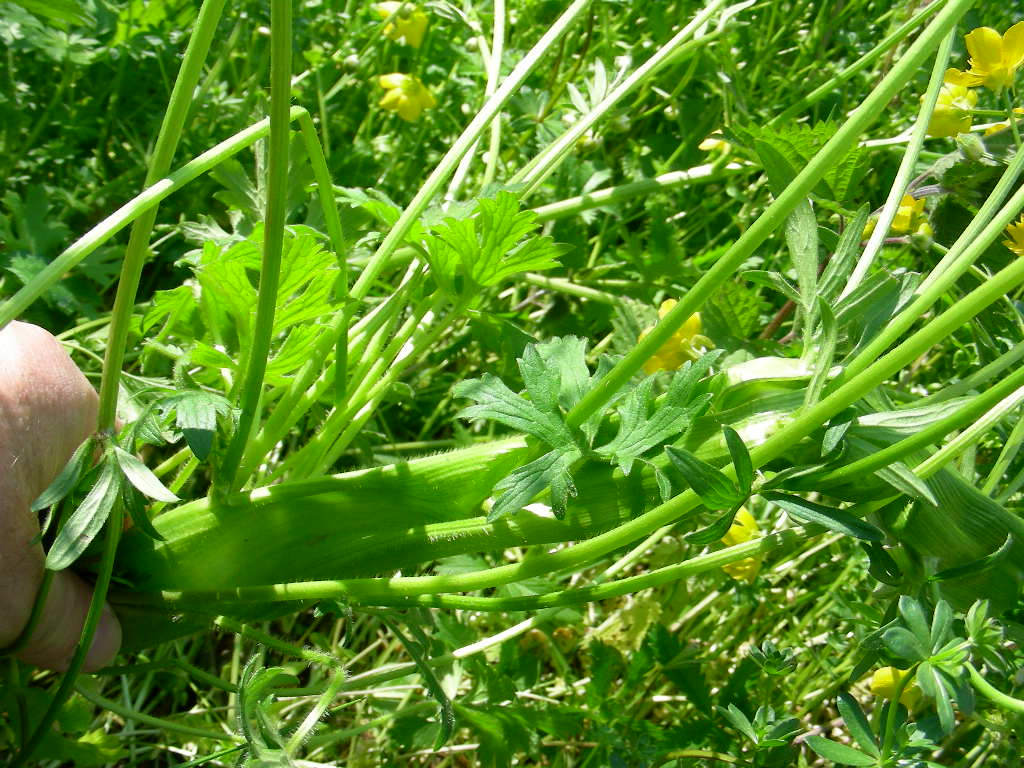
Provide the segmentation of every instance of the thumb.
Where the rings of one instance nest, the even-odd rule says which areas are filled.
[[[95,426],[97,401],[95,392],[51,334],[36,326],[15,322],[0,330],[0,649],[11,644],[25,628],[44,574],[42,546],[32,543],[38,532],[38,521],[30,509],[31,501],[50,483],[78,445],[89,435]],[[65,669],[77,643],[91,599],[91,588],[74,573],[63,571],[55,574],[38,622],[18,658],[53,669]],[[112,661],[120,641],[120,627],[107,607],[87,659],[87,669],[95,669]]]
[[[55,573],[40,618],[24,649],[17,654],[22,661],[49,669],[60,671],[66,669],[78,643],[92,596],[92,587],[73,572],[65,570]],[[92,672],[113,662],[121,642],[121,631],[119,623],[108,605],[104,605],[103,613],[85,660],[83,671]]]

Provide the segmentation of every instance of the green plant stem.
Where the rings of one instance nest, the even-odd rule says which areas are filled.
[[[546,275],[534,273],[523,273],[518,277],[527,283],[569,295],[612,306],[617,306],[621,303],[617,296],[609,293],[575,283],[565,278],[551,277]]]
[[[938,11],[944,5],[941,1],[928,4],[914,16],[891,33],[869,51],[843,70],[815,89],[809,94],[785,110],[768,123],[772,126],[782,124],[799,115],[806,109],[827,96],[841,91],[840,86],[875,62],[906,38],[910,33]]]
[[[640,370],[642,366],[683,324],[787,218],[797,204],[803,201],[829,168],[855,145],[860,134],[884,112],[885,106],[911,78],[928,55],[951,30],[973,0],[951,0],[886,76],[817,154],[735,243],[712,265],[676,305],[577,405],[568,415],[567,422],[577,428],[596,412]]]
[[[101,619],[112,576],[115,556],[123,526],[123,511],[119,503],[115,503],[105,526],[104,545],[91,598],[79,640],[58,687],[34,730],[13,758],[11,765],[15,768],[26,764],[49,732],[60,711],[71,695],[90,649]]]
[[[885,203],[874,228],[864,249],[839,296],[840,300],[849,294],[863,281],[881,248],[899,208],[907,187],[915,174],[915,170],[939,93],[942,88],[954,38],[951,32],[941,43],[936,54],[928,86],[922,99],[916,121]]]
[[[1018,714],[1024,714],[1024,700],[1013,697],[1003,693],[991,685],[969,661],[965,665],[975,689],[989,700],[1002,708]]]
[[[636,87],[651,78],[669,62],[678,49],[692,37],[697,35],[715,13],[725,5],[726,0],[710,0],[696,16],[654,54],[632,72],[604,98],[579,119],[556,140],[537,155],[511,178],[510,183],[526,185],[521,196],[525,198],[533,193],[554,170],[558,164],[575,146],[578,140],[601,118]]]
[[[115,422],[121,370],[138,287],[158,209],[155,204],[139,216],[133,224],[123,262],[109,328],[99,398],[98,429],[113,430]],[[146,175],[144,186],[149,187],[161,180],[168,172],[185,125],[192,98],[219,21],[226,0],[204,0],[177,76]]]
[[[304,113],[299,119],[301,132],[317,185],[319,199],[329,237],[339,265],[339,274],[335,288],[335,299],[344,304],[337,329],[332,329],[332,335],[336,336],[334,376],[336,384],[336,405],[342,405],[346,392],[348,351],[347,332],[353,308],[346,302],[348,291],[348,279],[346,258],[347,248],[329,171],[326,161],[324,148],[320,145],[311,117]],[[327,121],[323,111],[323,101],[321,97],[321,122],[326,143]]]
[[[128,721],[152,727],[161,733],[177,733],[188,736],[216,741],[239,742],[240,738],[230,733],[207,730],[180,724],[173,721],[155,717],[122,705],[117,701],[104,697],[92,690],[89,686],[78,684],[75,690],[84,698],[104,710],[115,714]]]
[[[561,38],[576,19],[586,8],[592,0],[574,0],[523,58],[462,132],[407,206],[367,264],[349,293],[356,300],[363,299],[394,252],[404,240],[414,223],[437,194],[444,183],[455,170],[463,155],[470,149],[505,103],[516,93],[523,82],[552,46]]]
[[[915,298],[904,310],[888,321],[880,333],[853,359],[847,362],[841,374],[826,385],[826,390],[840,385],[863,370],[924,314],[984,252],[1016,216],[1024,205],[1024,188],[1018,190],[1000,210],[999,206],[1013,188],[1024,167],[1024,152],[1017,152],[985,202],[947,253],[917,289]]]
[[[48,289],[54,285],[70,270],[123,229],[165,199],[221,163],[266,136],[269,130],[269,120],[262,120],[226,139],[153,184],[104,219],[77,240],[41,270],[24,286],[0,307],[0,329],[15,319]],[[297,119],[305,110],[300,107],[291,109],[291,119]]]
[[[607,205],[611,205],[655,193],[693,184],[716,182],[735,175],[756,170],[754,165],[731,162],[724,165],[717,163],[707,163],[684,170],[665,173],[653,178],[602,189],[537,207],[533,209],[538,223],[574,216],[584,211]]]
[[[1011,369],[1024,359],[1024,344],[1016,344],[1009,350],[980,369],[973,371],[966,377],[934,393],[916,401],[914,407],[923,407],[961,396],[981,387],[993,378],[1006,370]]]
[[[285,754],[294,755],[300,747],[304,744],[312,730],[317,724],[328,709],[337,694],[345,684],[345,675],[343,670],[335,670],[328,686],[319,697],[317,701],[289,739],[285,747]]]
[[[494,0],[494,7],[493,11],[494,25],[486,95],[490,96],[497,87],[497,82],[500,77],[506,31],[506,15],[505,0]],[[501,141],[502,125],[500,119],[494,119],[490,126],[490,134],[484,174],[481,184],[481,189],[485,189],[489,184],[493,183],[496,173]]]
[[[267,201],[265,214],[262,257],[256,313],[250,349],[241,383],[240,410],[237,428],[224,453],[220,466],[219,491],[226,494],[236,490],[242,456],[259,416],[263,385],[272,339],[279,280],[287,205],[290,122],[292,35],[292,0],[271,0],[271,84],[270,133],[268,141]]]
[[[928,477],[978,441],[994,426],[1021,405],[1024,400],[1024,387],[1020,387],[1004,398],[976,420],[966,429],[946,444],[938,451],[915,467],[915,472],[922,477]],[[1014,518],[1020,520],[1019,531],[1024,531],[1024,519]]]
[[[802,528],[793,528],[766,535],[760,538],[639,575],[616,580],[608,583],[538,595],[511,597],[482,597],[436,594],[420,589],[415,581],[439,577],[411,577],[391,579],[358,579],[299,582],[288,584],[266,585],[211,591],[165,591],[142,598],[150,601],[199,605],[222,601],[245,602],[291,602],[343,597],[361,604],[393,606],[420,605],[481,611],[519,611],[558,607],[597,601],[635,592],[680,579],[804,540],[810,532]],[[130,603],[133,596],[126,596]]]
[[[993,387],[976,396],[962,408],[916,433],[872,454],[823,475],[815,475],[815,482],[820,484],[852,480],[895,462],[921,448],[938,441],[950,432],[972,422],[1024,384],[1024,368],[1020,368]]]
[[[1000,454],[989,473],[981,490],[985,495],[992,496],[1001,479],[1018,452],[1024,440],[1024,418],[1020,418],[1014,426],[1003,447]]]

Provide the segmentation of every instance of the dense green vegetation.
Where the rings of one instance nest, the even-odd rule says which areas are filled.
[[[89,628],[68,674],[47,673],[6,658],[0,683],[0,752],[16,765],[1018,766],[1024,715],[1024,519],[1024,295],[1024,154],[1014,114],[1024,34],[1009,4],[783,0],[563,0],[365,3],[349,0],[16,2],[0,3],[0,165],[0,324],[27,319],[55,332],[101,393],[97,435],[46,494],[48,567],[88,573],[119,614],[126,636],[118,666],[79,676]]]

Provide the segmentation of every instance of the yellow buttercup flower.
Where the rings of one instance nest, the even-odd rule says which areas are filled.
[[[909,674],[909,670],[903,670],[888,666],[880,669],[874,673],[870,682],[871,691],[874,695],[888,700],[892,700],[899,684]],[[900,695],[899,702],[909,710],[913,709],[922,697],[922,693],[916,682],[910,681],[905,686]]]
[[[416,77],[399,73],[393,73],[378,77],[379,83],[387,91],[378,104],[386,110],[397,112],[400,118],[409,122],[415,121],[424,110],[436,107],[436,101],[427,87]]]
[[[964,37],[970,58],[970,69],[964,72],[954,69],[947,71],[946,81],[955,84],[970,87],[982,85],[998,93],[1013,84],[1017,69],[1024,63],[1024,22],[1019,22],[1007,30],[1002,37],[994,28],[982,27],[973,30]]]
[[[934,137],[951,137],[970,130],[972,120],[970,111],[974,108],[978,100],[977,92],[964,86],[947,82],[943,84],[934,110],[928,126],[928,135]]]
[[[409,3],[387,1],[374,4],[373,9],[381,19],[393,19],[383,28],[383,34],[390,39],[397,42],[402,42],[414,48],[420,48],[428,25],[428,17],[426,13]]]
[[[682,366],[685,362],[695,360],[699,357],[701,348],[711,346],[711,341],[701,335],[702,326],[699,313],[695,313],[644,363],[643,370],[650,375],[660,370],[675,370]],[[678,302],[673,299],[668,299],[662,303],[659,309],[659,319],[664,317]],[[648,328],[641,333],[638,340],[645,338],[652,329]]]
[[[1009,128],[1011,123],[1007,120],[992,124],[984,130],[984,136],[989,136],[1000,132]],[[1013,113],[1016,115],[1024,115],[1024,108],[1013,108]],[[1021,121],[1020,118],[1015,118],[1019,125]]]
[[[1017,256],[1024,256],[1024,215],[1018,222],[1010,225],[1007,228],[1008,239],[1003,241],[1003,244]]]
[[[729,142],[719,138],[715,138],[714,133],[705,138],[698,146],[699,150],[708,152],[715,151],[725,155],[732,150],[732,146]]]
[[[727,533],[722,537],[721,542],[727,546],[733,546],[760,537],[761,530],[754,518],[745,507],[740,507]],[[755,580],[763,561],[763,556],[747,558],[722,566],[722,570],[733,578],[751,583]]]
[[[903,196],[891,227],[892,232],[903,233],[915,231],[920,227],[924,212],[925,198],[915,199],[910,193]]]

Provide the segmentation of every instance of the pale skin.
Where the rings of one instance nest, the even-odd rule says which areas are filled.
[[[28,621],[43,575],[44,553],[40,543],[32,544],[39,531],[37,515],[29,510],[32,502],[58,474],[77,447],[96,429],[98,399],[94,390],[54,337],[36,325],[14,322],[0,330],[0,650],[16,641]],[[55,670],[66,669],[77,643],[92,594],[92,587],[69,569],[55,573],[39,622],[18,658],[28,663]],[[111,663],[121,642],[121,630],[116,618],[107,606],[86,659],[85,671],[91,671]]]

